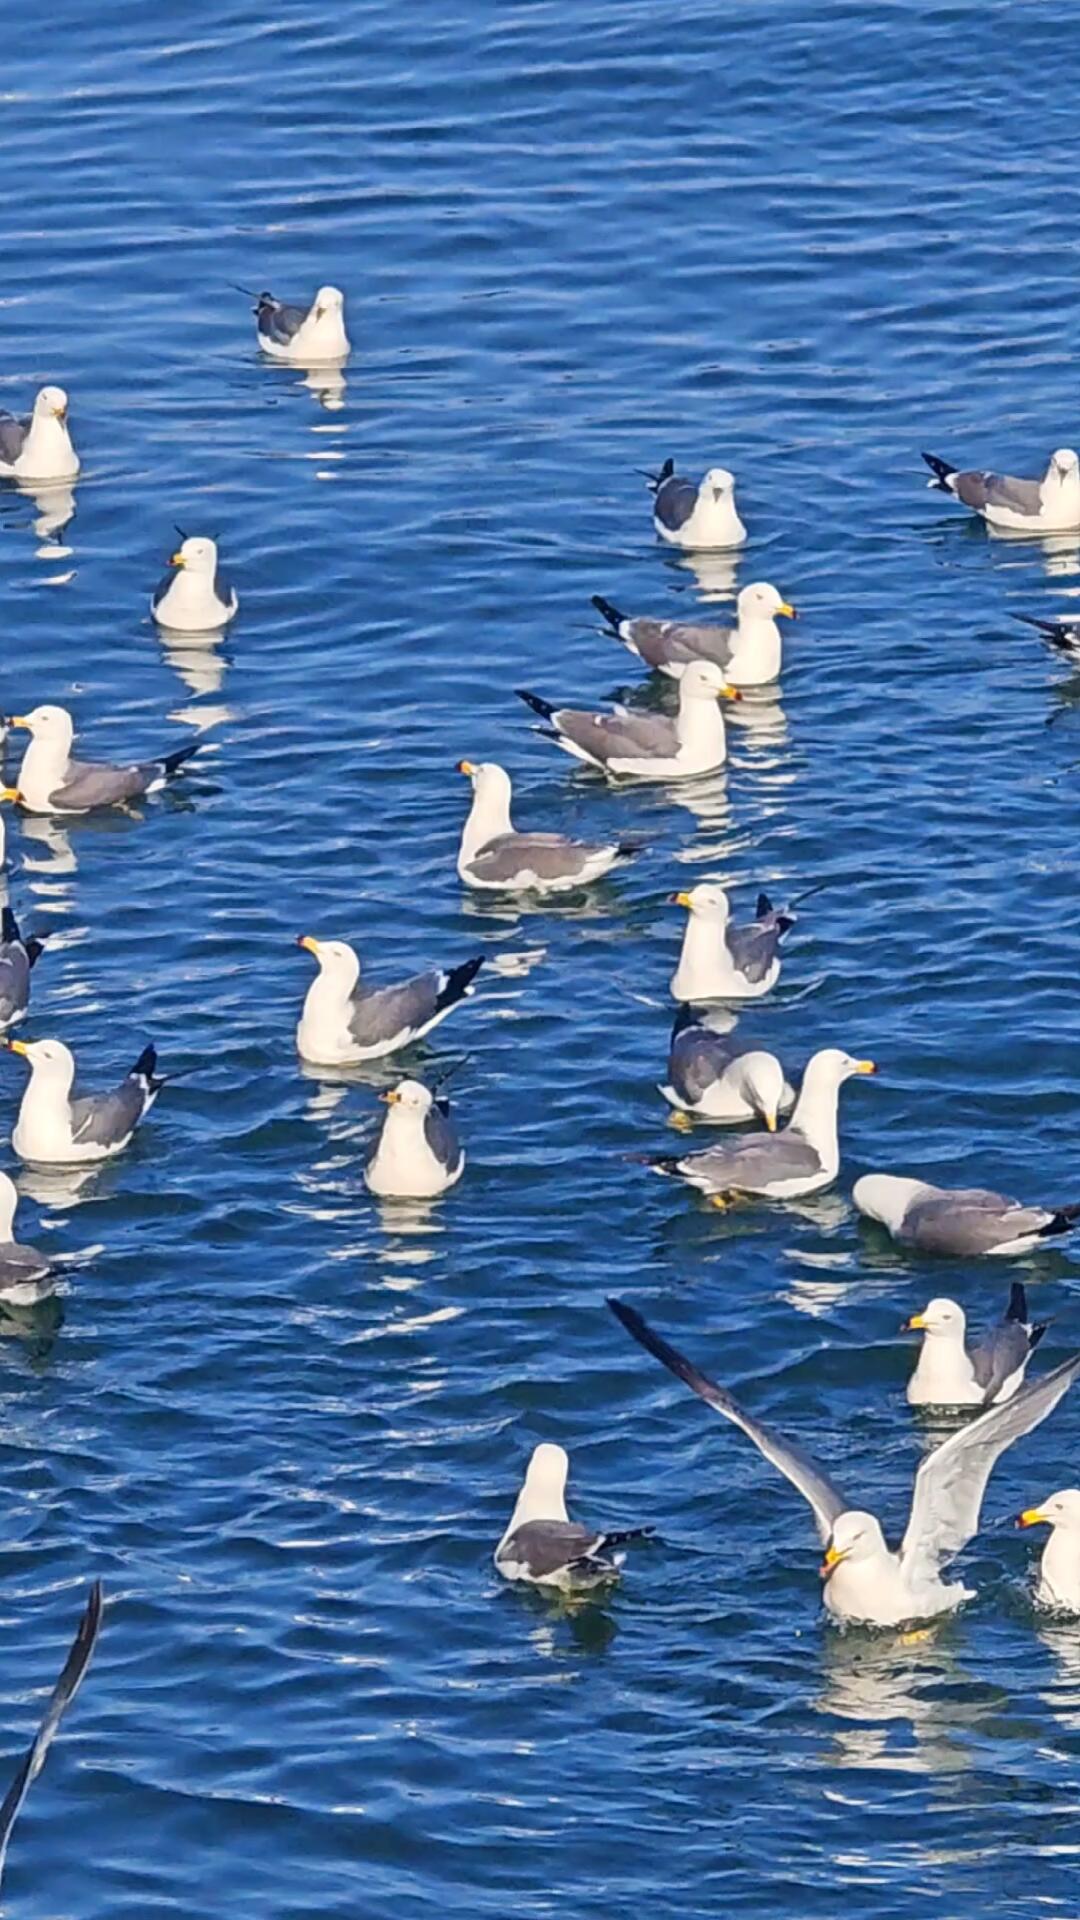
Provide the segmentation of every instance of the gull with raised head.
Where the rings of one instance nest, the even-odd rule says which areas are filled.
[[[977,1531],[989,1473],[1005,1450],[1045,1420],[1080,1374],[1079,1352],[1003,1404],[989,1408],[923,1457],[917,1469],[909,1518],[899,1550],[890,1550],[876,1516],[852,1505],[820,1463],[746,1412],[727,1390],[715,1383],[649,1325],[636,1310],[613,1298],[608,1304],[627,1331],[718,1413],[741,1429],[770,1463],[794,1486],[810,1506],[820,1540],[826,1549],[821,1569],[826,1609],[840,1621],[895,1627],[951,1612],[975,1595],[972,1590],[941,1578],[945,1569]]]
[[[668,459],[657,475],[646,475],[653,497],[653,521],[657,534],[667,543],[691,550],[728,549],[741,546],[747,538],[746,529],[736,509],[734,475],[721,466],[710,468],[698,482],[676,474],[673,460]]]
[[[959,1304],[945,1297],[936,1298],[904,1323],[903,1331],[920,1331],[923,1335],[918,1361],[905,1391],[910,1405],[950,1407],[995,1405],[1012,1398],[1023,1382],[1029,1358],[1047,1330],[1045,1324],[1033,1324],[1029,1321],[1025,1288],[1013,1282],[1006,1313],[981,1341],[969,1348],[966,1343],[966,1317]]]
[[[708,662],[695,662],[687,668],[678,685],[678,709],[675,717],[632,711],[619,704],[609,714],[555,707],[528,690],[518,689],[518,697],[551,725],[535,730],[556,742],[566,753],[610,775],[655,780],[677,779],[702,775],[723,767],[727,756],[726,729],[718,701],[739,698],[738,691],[727,684],[720,669]]]
[[[741,589],[736,602],[736,626],[626,616],[604,598],[593,595],[592,603],[604,617],[610,631],[649,668],[679,680],[692,660],[708,660],[722,669],[728,683],[742,690],[776,682],[782,667],[782,640],[777,618],[797,619],[797,610],[768,583],[753,583]]]
[[[429,1199],[437,1197],[456,1184],[464,1170],[466,1160],[448,1100],[437,1098],[432,1089],[416,1080],[406,1079],[379,1096],[389,1107],[378,1141],[364,1168],[364,1178],[369,1190],[382,1199]]]
[[[1039,1504],[1020,1513],[1015,1524],[1022,1529],[1045,1524],[1052,1530],[1041,1555],[1035,1603],[1044,1608],[1080,1614],[1080,1489],[1069,1488],[1058,1491]]]
[[[312,367],[344,361],[350,353],[350,342],[345,330],[343,293],[336,287],[328,285],[319,288],[308,307],[280,301],[267,291],[257,294],[255,309],[258,346],[270,358]]]
[[[238,595],[220,567],[217,543],[209,537],[190,537],[182,535],[180,547],[170,556],[170,572],[163,576],[151,599],[151,610],[157,623],[171,633],[217,633],[234,618],[239,606]]]
[[[79,473],[80,461],[73,445],[68,424],[68,395],[59,386],[46,386],[37,394],[31,415],[21,418],[0,410],[0,476],[31,482],[50,482],[69,481]]]
[[[15,800],[33,813],[75,815],[120,805],[161,791],[170,777],[198,751],[202,742],[188,744],[158,759],[121,764],[84,762],[73,757],[74,726],[70,713],[61,707],[41,704],[26,715],[11,717],[9,727],[28,730],[32,739],[23,759],[15,787],[4,789],[1,797]]]
[[[643,846],[640,837],[630,836],[604,843],[581,842],[556,833],[515,831],[511,816],[512,785],[508,773],[497,763],[459,761],[455,770],[472,780],[473,802],[463,830],[456,871],[467,885],[479,890],[548,893],[562,893],[581,889],[609,872],[617,862],[631,859]]]
[[[769,992],[780,976],[780,939],[795,923],[792,915],[775,909],[765,892],[758,895],[754,920],[743,927],[731,925],[729,897],[720,885],[707,882],[669,896],[668,904],[682,906],[688,914],[678,966],[669,986],[674,999],[688,1002],[756,998]]]
[[[361,984],[361,963],[354,948],[341,940],[320,940],[309,934],[298,936],[297,945],[311,954],[319,970],[307,993],[296,1034],[299,1055],[317,1066],[351,1065],[388,1056],[426,1035],[474,992],[473,982],[483,963],[483,956],[475,956],[449,971],[431,970],[396,985],[373,989]]]
[[[2,1039],[0,1045],[28,1060],[30,1075],[12,1135],[12,1145],[19,1158],[31,1164],[48,1166],[93,1163],[110,1159],[124,1150],[170,1076],[158,1075],[156,1049],[148,1044],[120,1084],[104,1093],[73,1096],[76,1062],[68,1047],[56,1040],[25,1041]]]

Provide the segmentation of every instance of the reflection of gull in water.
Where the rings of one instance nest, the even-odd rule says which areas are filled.
[[[675,569],[691,571],[694,576],[703,599],[712,602],[731,598],[735,592],[741,555],[738,550],[685,552],[668,562]]]
[[[1038,1636],[1057,1663],[1058,1671],[1054,1681],[1039,1689],[1039,1696],[1061,1726],[1073,1734],[1080,1729],[1080,1635],[1075,1618],[1056,1618],[1036,1615],[1036,1629]]]
[[[222,629],[202,635],[182,635],[163,628],[157,628],[165,660],[195,696],[207,696],[220,694],[231,657],[218,646],[223,636]]]
[[[717,831],[730,826],[731,814],[726,777],[722,770],[713,774],[672,785],[662,790],[670,803],[684,808],[694,816],[699,828]]]
[[[33,522],[33,532],[38,539],[49,544],[39,549],[38,558],[51,560],[69,556],[72,549],[68,546],[51,544],[73,518],[76,510],[75,494],[72,487],[64,482],[53,483],[21,484],[17,491],[31,499],[37,511],[37,517]]]
[[[837,1766],[904,1772],[956,1774],[971,1768],[974,1750],[967,1731],[1000,1712],[1004,1698],[998,1690],[979,1689],[972,1677],[959,1668],[938,1626],[931,1626],[887,1640],[861,1633],[830,1636],[819,1648],[825,1685],[813,1704],[814,1711],[834,1721],[829,1763]]]
[[[20,1167],[16,1183],[20,1194],[30,1198],[38,1205],[54,1211],[76,1206],[88,1200],[105,1196],[115,1187],[118,1166],[114,1162],[80,1166],[33,1166],[25,1164]]]
[[[344,409],[347,380],[343,368],[339,366],[324,365],[305,368],[303,380],[298,383],[311,392],[320,406],[327,411],[336,412]]]
[[[75,873],[79,865],[68,831],[50,816],[23,814],[20,824],[23,842],[38,843],[49,856],[48,860],[32,857],[28,851],[23,853],[22,864],[24,871],[55,879]]]
[[[1039,542],[1042,551],[1044,570],[1050,578],[1066,577],[1080,573],[1080,538],[1074,534],[1061,534],[1050,536],[1044,536]]]
[[[786,714],[780,701],[775,698],[756,696],[749,692],[744,694],[738,705],[731,708],[728,722],[732,735],[737,736],[753,751],[759,754],[762,748],[785,742],[788,737]],[[755,769],[761,771],[762,761],[755,760]],[[782,763],[777,759],[773,764],[779,767]]]

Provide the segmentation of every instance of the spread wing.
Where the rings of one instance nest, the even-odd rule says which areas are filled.
[[[935,1579],[944,1565],[956,1555],[977,1531],[982,1502],[990,1474],[1001,1454],[1045,1419],[1080,1375],[1079,1352],[1001,1405],[991,1407],[924,1457],[917,1471],[910,1517],[900,1551],[904,1577],[913,1587]]]
[[[660,715],[621,713],[610,715],[599,715],[573,710],[558,710],[553,716],[555,724],[565,736],[595,760],[605,764],[615,759],[671,758],[678,750],[678,737],[674,721]]]
[[[671,531],[678,531],[692,516],[698,500],[698,486],[682,477],[675,475],[661,482],[655,494],[654,507],[655,517]]]
[[[102,1609],[102,1590],[100,1582],[94,1582],[87,1603],[66,1661],[36,1735],[16,1774],[0,1809],[0,1877],[3,1872],[10,1835],[30,1787],[40,1771],[64,1713],[79,1688],[92,1656],[100,1628]]]
[[[789,1481],[810,1505],[821,1542],[827,1542],[836,1519],[851,1506],[821,1466],[803,1451],[745,1412],[726,1390],[714,1383],[651,1327],[635,1309],[609,1297],[608,1306],[630,1334],[723,1417],[737,1425],[757,1447],[764,1457]]]
[[[1037,517],[1042,509],[1041,485],[1039,481],[1000,475],[990,471],[965,471],[955,476],[954,485],[957,496],[962,502],[977,511],[992,507],[1006,508],[1014,512]]]

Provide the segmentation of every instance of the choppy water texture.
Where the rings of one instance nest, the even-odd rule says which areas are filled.
[[[1076,1913],[1080,1629],[1036,1620],[1010,1514],[1079,1476],[1080,1404],[1067,1405],[997,1473],[967,1569],[982,1593],[960,1620],[910,1644],[821,1625],[815,1543],[796,1497],[610,1321],[602,1294],[623,1291],[899,1527],[921,1441],[904,1408],[900,1320],[946,1284],[977,1317],[999,1310],[1008,1271],[910,1267],[857,1226],[845,1197],[856,1172],[878,1165],[1077,1200],[1076,687],[1009,613],[1058,607],[1080,584],[1080,544],[995,541],[921,486],[920,447],[1029,472],[1077,435],[1077,142],[1069,10],[1046,4],[517,5],[157,6],[59,4],[7,22],[3,82],[3,404],[62,380],[87,468],[67,527],[17,492],[0,499],[6,710],[63,699],[100,753],[207,733],[200,770],[139,820],[12,832],[14,904],[56,935],[38,971],[33,1031],[71,1041],[93,1083],[157,1040],[165,1066],[190,1067],[123,1162],[83,1186],[24,1177],[23,1233],[74,1259],[60,1332],[1,1347],[4,1523],[0,1730],[15,1754],[59,1665],[90,1575],[103,1575],[111,1604],[96,1664],[16,1834],[4,1893],[21,1915],[493,1915],[932,1915]],[[751,1018],[795,1067],[822,1041],[878,1057],[883,1077],[845,1089],[843,1181],[813,1205],[720,1218],[625,1157],[672,1143],[659,1096],[678,921],[664,895],[705,875],[782,897],[816,881],[774,1001]],[[779,707],[742,712],[726,786],[610,793],[531,733],[513,687],[594,700],[639,685],[634,662],[594,630],[589,595],[671,614],[728,591],[723,568],[696,573],[654,546],[638,466],[733,466],[752,537],[737,579],[771,578],[800,605]],[[311,964],[292,944],[302,930],[356,939],[374,974],[484,952],[483,989],[426,1056],[472,1055],[456,1086],[471,1163],[460,1189],[430,1214],[379,1213],[359,1179],[380,1081],[301,1073],[292,1032]],[[464,899],[454,871],[463,754],[508,765],[524,822],[648,831],[648,854],[578,911],[517,912]],[[608,1605],[570,1612],[498,1586],[488,1557],[537,1439],[568,1446],[579,1512],[660,1527]],[[258,364],[241,283],[297,297],[329,278],[346,288],[356,352],[340,387]],[[145,612],[177,523],[219,535],[243,613],[219,650],[165,650]],[[1075,1252],[1027,1263],[1051,1359],[1077,1340]],[[5,1128],[24,1072],[0,1062]]]

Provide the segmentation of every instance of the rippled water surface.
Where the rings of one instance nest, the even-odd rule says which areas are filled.
[[[1078,437],[1076,22],[1045,0],[543,4],[179,7],[65,1],[7,23],[2,90],[3,404],[21,408],[44,379],[64,382],[85,467],[74,503],[0,496],[5,710],[62,700],[99,754],[206,738],[194,773],[136,818],[11,828],[11,901],[53,937],[36,976],[32,1031],[71,1042],[90,1084],[122,1071],[151,1037],[180,1080],[122,1162],[87,1181],[23,1175],[22,1233],[68,1259],[62,1326],[0,1347],[4,1500],[0,1744],[14,1756],[39,1712],[93,1573],[111,1599],[97,1662],[14,1839],[5,1891],[12,1912],[52,1915],[613,1915],[1075,1915],[1080,1751],[1080,1627],[1038,1621],[1012,1513],[1080,1477],[1080,1400],[1004,1461],[964,1567],[981,1594],[959,1619],[918,1639],[838,1633],[820,1623],[816,1542],[797,1497],[614,1325],[602,1295],[626,1293],[900,1530],[921,1439],[906,1412],[900,1320],[945,1287],[978,1318],[998,1312],[1010,1273],[907,1263],[855,1222],[846,1194],[870,1165],[1077,1200],[1077,684],[1010,615],[1062,607],[1080,588],[1080,542],[996,541],[923,485],[919,448],[1026,472]],[[750,1020],[795,1069],[823,1042],[876,1056],[882,1077],[844,1090],[842,1181],[812,1204],[718,1216],[631,1159],[675,1144],[659,1094],[679,919],[665,895],[706,876],[783,899],[813,884],[776,993]],[[532,734],[515,686],[579,700],[668,699],[593,622],[593,592],[640,612],[685,613],[762,577],[799,603],[779,704],[748,703],[734,718],[729,776],[688,789],[608,790]],[[293,944],[302,930],[354,939],[374,975],[485,954],[479,992],[418,1058],[450,1062],[470,1162],[462,1186],[434,1210],[378,1209],[360,1180],[386,1075],[302,1072],[292,1037],[311,962]],[[635,867],[582,901],[543,912],[465,898],[455,873],[463,755],[505,763],[527,823],[649,835]],[[608,1602],[574,1610],[499,1586],[489,1558],[536,1440],[565,1444],[583,1516],[659,1528]],[[752,539],[736,570],[659,551],[638,474],[667,457],[733,466]],[[243,610],[219,647],[164,647],[146,611],[175,527],[218,534]],[[355,351],[343,381],[260,365],[241,284],[305,296],[326,279],[346,288]],[[1026,1263],[1051,1359],[1077,1343],[1077,1254],[1061,1246]],[[25,1076],[0,1059],[5,1131]]]

